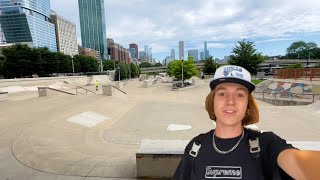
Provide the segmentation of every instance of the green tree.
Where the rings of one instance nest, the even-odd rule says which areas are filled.
[[[215,70],[216,72],[216,66],[218,69],[219,65],[215,62],[214,61],[212,56],[208,57],[205,61],[203,66],[203,70],[204,74],[214,74]]]
[[[161,63],[157,63],[152,66],[157,67],[159,67],[163,65]]]
[[[129,79],[131,78],[131,71],[130,64],[123,64],[125,65],[125,69],[126,73],[125,71],[126,77],[124,78]]]
[[[111,60],[104,60],[103,62],[103,66],[104,70],[114,70],[114,68],[116,68],[119,61]]]
[[[5,58],[4,57],[0,57],[0,75],[4,75],[5,73]]]
[[[138,77],[138,72],[139,74],[138,67],[133,63],[130,64],[131,76],[133,78]]]
[[[193,58],[191,57],[189,57],[188,60],[184,60],[183,63],[183,78],[185,79],[189,79],[193,76],[199,75],[198,74],[198,70],[194,64]],[[173,76],[179,80],[182,80],[182,61],[180,60],[177,60],[170,62],[167,67],[167,73],[171,76]]]
[[[2,52],[5,58],[6,75],[5,73],[6,78],[13,78],[17,77],[18,78],[32,75],[33,67],[32,61],[31,57],[32,49],[26,45],[18,44],[11,46],[7,48],[4,48]]]
[[[119,70],[120,72],[120,80],[126,79],[128,77],[128,73],[126,65],[123,63],[119,63],[117,69],[116,67],[115,77],[114,75],[114,80],[117,81],[119,80]]]
[[[298,41],[293,43],[287,48],[286,53],[287,51],[286,57],[289,59],[308,59],[309,57],[309,52],[310,54],[310,58],[314,59],[318,57],[319,58],[316,53],[318,48],[316,43],[312,42],[307,43],[303,41]]]
[[[45,73],[45,75],[49,75],[50,74],[59,72],[59,62],[56,57],[56,52],[52,52],[47,48],[36,48],[36,50],[40,53],[41,59],[43,62],[43,70]],[[42,74],[37,74],[40,75]]]
[[[148,67],[152,67],[152,65],[148,62],[142,62],[139,66],[141,67],[139,68]]]
[[[80,64],[80,72],[98,72],[99,68],[99,64],[98,60],[93,57],[81,55],[75,55],[73,58],[78,60]]]
[[[292,69],[299,68],[303,68],[301,64],[299,63],[291,65],[290,65],[285,68],[288,69]]]
[[[238,44],[236,44],[232,51],[233,55],[230,56],[229,64],[233,65],[237,65],[243,67],[253,74],[256,74],[259,66],[259,64],[263,62],[263,58],[261,54],[262,53],[257,53],[255,48],[253,47],[255,46],[253,42],[242,40],[243,41],[238,41]]]

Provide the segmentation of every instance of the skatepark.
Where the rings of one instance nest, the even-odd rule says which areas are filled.
[[[116,96],[105,96],[101,88],[96,92],[93,83],[97,80],[103,85],[117,85],[106,76],[94,76],[92,77],[78,77],[49,79],[0,81],[0,91],[7,92],[6,100],[0,102],[0,179],[56,179],[62,180],[99,179],[137,179],[136,153],[143,140],[159,140],[168,141],[189,140],[200,133],[207,132],[214,127],[214,122],[210,120],[204,107],[204,101],[210,90],[209,85],[210,79],[202,80],[196,77],[194,86],[183,90],[173,91],[171,81],[164,81],[160,79],[146,88],[143,81],[132,79],[122,82],[121,90],[127,94],[120,93]],[[260,122],[252,127],[265,131],[271,131],[302,149],[320,150],[320,103],[318,96],[315,101],[303,106],[277,106],[258,100],[260,112]],[[62,90],[73,94],[60,93],[52,96],[38,97],[38,87],[44,86]],[[319,81],[314,81],[312,87],[302,89],[314,92],[318,91]],[[287,86],[289,91],[297,92],[296,86]],[[311,99],[293,99],[297,101],[308,101]],[[270,81],[268,86],[261,86],[266,88],[274,86]],[[77,85],[86,89],[77,89]]]

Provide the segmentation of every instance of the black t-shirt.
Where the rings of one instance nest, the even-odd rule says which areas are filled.
[[[193,168],[190,170],[189,179],[195,180],[206,179],[217,179],[221,180],[232,179],[252,180],[263,179],[273,179],[273,173],[278,169],[277,158],[281,151],[293,147],[292,145],[285,143],[287,142],[271,132],[264,132],[259,135],[259,142],[261,150],[261,159],[255,159],[250,151],[248,130],[245,129],[243,138],[237,148],[227,154],[218,154],[213,147],[212,137],[213,135],[213,130],[209,132],[202,142],[200,150],[197,156],[193,161]],[[217,147],[222,151],[226,151],[232,148],[239,140],[241,136],[228,139],[221,139],[215,136],[215,142]],[[197,137],[190,141],[186,148],[183,159],[189,163],[192,163],[189,153],[194,141],[198,138]]]

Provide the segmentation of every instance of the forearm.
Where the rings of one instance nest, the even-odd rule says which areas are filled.
[[[295,179],[300,180],[308,180],[319,179],[320,175],[320,171],[318,167],[320,166],[320,151],[302,151],[294,149],[287,149],[280,153],[278,157],[278,163],[281,168],[288,174]]]

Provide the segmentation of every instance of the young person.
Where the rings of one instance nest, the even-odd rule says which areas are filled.
[[[210,118],[216,122],[216,128],[206,133],[193,138],[187,146],[182,159],[174,175],[173,179],[178,180],[224,179],[263,180],[292,179],[320,179],[320,173],[316,171],[320,164],[320,157],[319,152],[313,151],[300,151],[289,144],[283,139],[271,132],[260,132],[244,128],[244,126],[259,122],[259,114],[257,105],[252,95],[255,86],[251,81],[250,73],[245,69],[239,66],[227,65],[217,69],[213,79],[210,83],[211,92],[208,95],[205,102],[205,106]]]

